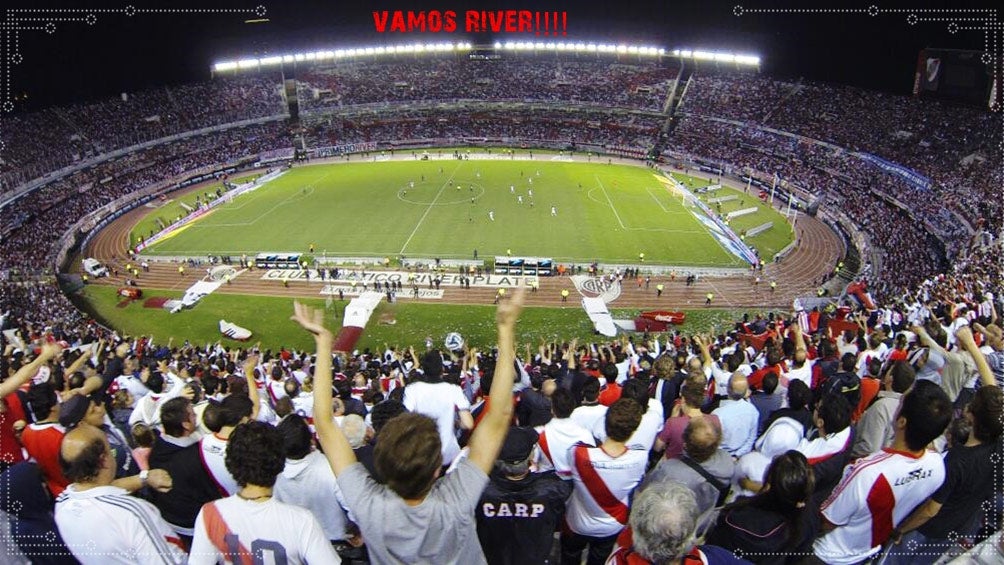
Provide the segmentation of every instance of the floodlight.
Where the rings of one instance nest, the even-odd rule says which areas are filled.
[[[219,62],[214,65],[214,70],[218,72],[233,70],[238,68],[237,62],[232,61],[228,61],[226,62]]]
[[[496,41],[494,44],[494,48],[497,49],[501,49],[502,47],[502,46],[501,42]]]

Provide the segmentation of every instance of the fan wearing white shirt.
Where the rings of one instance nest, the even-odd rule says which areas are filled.
[[[116,470],[115,458],[103,432],[91,425],[83,425],[67,433],[60,448],[60,463],[65,477],[72,482],[57,499],[55,507],[55,521],[66,546],[80,563],[103,565],[111,563],[157,563],[178,564],[185,563],[185,552],[177,535],[152,504],[128,495],[131,490],[139,490],[145,483],[161,492],[168,492],[172,486],[171,477],[162,470],[155,470],[112,483]]]
[[[535,428],[539,435],[538,443],[534,455],[538,473],[553,470],[562,479],[571,479],[571,448],[577,444],[596,445],[592,434],[570,418],[574,405],[574,398],[571,392],[562,388],[555,390],[551,397],[551,406],[553,417],[547,424]]]
[[[281,502],[273,496],[275,483],[286,464],[282,434],[269,424],[252,421],[239,425],[231,436],[226,456],[226,468],[239,485],[239,490],[232,496],[205,504],[197,517],[189,564],[206,565],[221,563],[244,563],[244,556],[252,555],[258,560],[295,565],[307,563],[341,563],[340,559],[333,549],[322,528],[310,510]]]
[[[292,414],[281,421],[277,428],[283,438],[286,460],[285,467],[276,480],[274,495],[279,501],[302,507],[310,511],[319,522],[327,539],[333,542],[339,542],[350,538],[347,506],[335,477],[323,454],[313,449],[313,435],[304,419],[298,415]]]
[[[584,383],[582,388],[583,400],[582,404],[573,410],[570,419],[574,421],[586,430],[594,430],[597,424],[602,425],[608,407],[598,403],[598,397],[600,389],[600,384],[597,378],[590,377]]]
[[[157,370],[149,371],[149,375],[145,380],[149,393],[138,399],[128,421],[130,427],[140,422],[151,427],[160,427],[160,407],[167,400],[181,395],[186,383],[180,378],[166,372],[166,363],[162,362]],[[165,391],[164,386],[170,378],[170,389]]]
[[[662,404],[658,400],[648,397],[648,387],[644,382],[638,379],[631,379],[625,383],[621,393],[621,398],[628,398],[634,400],[644,411],[641,422],[629,439],[625,442],[628,447],[635,449],[651,450],[657,436],[664,426],[665,421]],[[593,434],[600,443],[607,439],[605,426],[601,421],[600,426],[594,427]]]

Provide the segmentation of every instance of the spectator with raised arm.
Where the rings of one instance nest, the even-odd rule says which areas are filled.
[[[373,561],[381,563],[485,563],[485,558],[476,533],[474,511],[494,466],[511,422],[513,408],[510,402],[492,403],[472,434],[469,457],[460,461],[453,472],[437,482],[443,463],[438,429],[433,419],[417,414],[403,414],[386,423],[378,435],[374,462],[386,484],[376,483],[356,458],[345,436],[332,420],[331,375],[332,333],[322,325],[323,313],[296,303],[293,320],[314,335],[317,351],[315,374],[315,423],[320,443],[360,527]],[[496,398],[506,398],[511,392],[514,380],[515,325],[523,304],[524,292],[518,291],[499,306],[497,316],[499,354],[490,394]]]

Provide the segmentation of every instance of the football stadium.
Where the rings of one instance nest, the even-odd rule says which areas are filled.
[[[766,7],[721,6],[725,28],[695,7],[578,8],[427,10],[326,6],[299,3],[169,11],[149,7],[13,9],[0,32],[6,96],[0,117],[0,542],[11,563],[774,563],[998,563],[1004,553],[1004,443],[1004,261],[1004,155],[999,8],[978,8],[971,27],[956,8],[895,9],[879,6],[833,10],[861,22],[861,45],[839,55],[820,43],[841,35],[842,24],[815,22],[813,9],[790,9],[781,19],[806,18],[805,29],[786,30]],[[163,39],[144,65],[80,69],[73,54],[26,69],[30,50],[75,25],[116,29],[139,45],[148,31]],[[876,54],[870,40],[898,26],[898,45]],[[90,72],[75,93],[52,81]],[[173,14],[191,25],[186,35],[168,21]]]

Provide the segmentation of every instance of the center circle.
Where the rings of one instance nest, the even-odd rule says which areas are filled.
[[[483,185],[478,182],[465,181],[451,181],[447,186],[436,188],[428,183],[418,183],[413,187],[408,186],[398,190],[397,195],[400,200],[410,203],[427,206],[432,205],[450,205],[468,203],[473,199],[478,199],[487,192]],[[438,193],[439,198],[435,199]],[[456,186],[460,186],[459,191]]]

